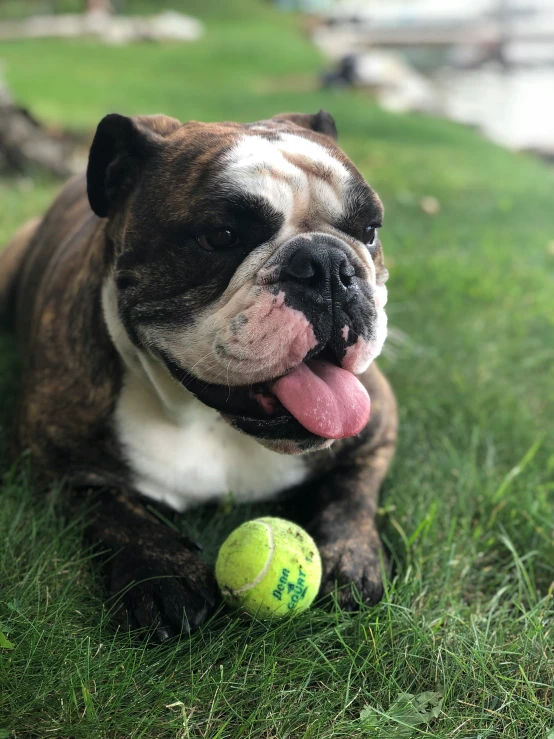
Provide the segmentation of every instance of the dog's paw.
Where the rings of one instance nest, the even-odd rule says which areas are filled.
[[[374,605],[380,601],[383,595],[383,587],[381,569],[381,561],[385,559],[378,537],[353,536],[350,538],[328,541],[320,547],[323,569],[322,581],[320,595],[325,595],[334,592],[337,587],[337,597],[340,605],[344,610],[351,611],[358,610],[360,600],[370,605]]]
[[[110,600],[117,620],[126,628],[153,631],[153,638],[161,643],[180,634],[188,635],[199,629],[216,607],[219,597],[212,568],[203,562],[195,553],[174,544],[159,550],[144,550],[135,546],[126,547],[110,562],[109,585],[112,596]]]

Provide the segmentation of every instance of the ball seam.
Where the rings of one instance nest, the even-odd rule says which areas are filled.
[[[272,528],[266,522],[260,521],[258,522],[266,528],[268,539],[269,550],[267,559],[262,569],[254,579],[252,582],[246,584],[239,588],[233,589],[233,594],[238,595],[242,594],[250,590],[260,583],[267,574],[273,558],[274,550],[274,541]]]

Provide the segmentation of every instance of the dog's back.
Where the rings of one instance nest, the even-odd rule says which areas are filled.
[[[74,232],[86,227],[91,219],[98,222],[90,210],[86,195],[86,184],[83,175],[72,179],[65,185],[44,217],[31,220],[22,227],[5,249],[0,251],[0,321],[10,329],[16,330],[20,340],[25,343],[42,290],[48,282],[46,276],[50,265],[64,249],[64,245],[72,241],[71,237]]]
[[[16,234],[7,247],[0,252],[0,322],[11,329],[15,327],[15,311],[18,281],[21,274],[26,257],[29,252],[33,239],[40,223],[40,217],[26,223]]]
[[[19,407],[13,430],[13,450],[16,455],[29,448],[35,461],[35,470],[42,476],[68,475],[74,468],[89,467],[95,446],[88,437],[97,435],[101,438],[99,457],[110,466],[109,433],[104,428],[119,379],[119,365],[104,324],[100,302],[100,288],[105,270],[104,222],[93,214],[88,203],[85,178],[81,176],[69,181],[41,220],[27,224],[0,255],[0,311],[9,326],[15,330],[24,358]]]

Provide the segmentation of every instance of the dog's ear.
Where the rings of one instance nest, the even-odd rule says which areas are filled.
[[[273,120],[280,121],[287,121],[295,124],[301,127],[327,136],[336,141],[338,136],[335,122],[333,117],[327,111],[321,110],[315,114],[298,114],[300,113],[281,114],[274,117]]]
[[[142,164],[160,145],[162,140],[182,125],[175,119],[160,115],[131,118],[116,114],[111,114],[104,117],[98,126],[90,151],[87,172],[87,189],[90,206],[96,215],[104,217],[128,195],[140,174]]]

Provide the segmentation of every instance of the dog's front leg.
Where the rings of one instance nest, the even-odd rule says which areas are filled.
[[[338,455],[336,468],[317,485],[311,498],[311,521],[307,524],[320,549],[323,565],[322,595],[331,592],[337,585],[340,589],[339,601],[346,610],[356,609],[356,596],[351,586],[355,586],[364,601],[374,604],[382,597],[381,557],[382,547],[375,522],[379,490],[394,454],[397,432],[397,415],[395,399],[386,380],[376,367],[372,367],[364,381],[371,397],[372,411],[370,423],[360,438],[347,446]]]
[[[155,627],[155,639],[162,641],[182,633],[188,634],[200,627],[215,607],[218,597],[212,569],[200,559],[193,546],[187,546],[183,538],[161,523],[147,511],[139,498],[116,490],[103,490],[89,492],[91,508],[86,527],[86,537],[91,543],[98,544],[108,553],[105,569],[110,599],[115,616],[123,626],[134,629]]]

